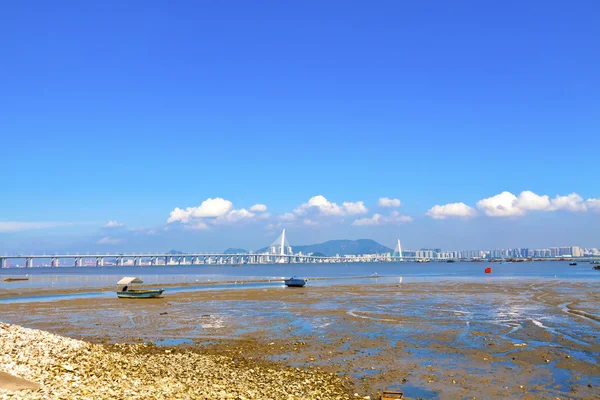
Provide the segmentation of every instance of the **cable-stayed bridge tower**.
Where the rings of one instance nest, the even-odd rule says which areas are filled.
[[[269,255],[275,256],[275,262],[280,263],[285,263],[289,262],[289,257],[284,257],[287,255],[293,255],[293,250],[288,241],[286,235],[285,229],[284,228],[281,234],[270,246],[269,249]]]
[[[397,261],[403,261],[402,250],[401,243],[399,239],[397,240],[397,244],[392,255],[392,260]]]

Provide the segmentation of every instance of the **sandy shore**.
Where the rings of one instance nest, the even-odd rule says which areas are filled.
[[[467,398],[564,398],[583,399],[598,398],[600,352],[598,314],[600,299],[600,288],[597,283],[570,283],[562,281],[541,280],[536,282],[505,281],[484,283],[448,282],[412,285],[388,284],[317,286],[296,290],[281,288],[242,290],[215,290],[166,294],[164,298],[150,301],[130,301],[113,298],[68,300],[49,303],[17,303],[1,307],[0,320],[42,329],[68,337],[83,339],[103,357],[123,357],[115,343],[129,343],[125,352],[146,357],[154,365],[181,361],[174,357],[215,360],[224,358],[223,365],[242,365],[249,369],[273,370],[273,374],[298,373],[301,380],[324,379],[316,387],[327,384],[332,394],[302,393],[299,398],[344,398],[357,392],[377,398],[383,388],[394,387],[404,391],[408,398],[462,399]],[[285,379],[272,379],[259,385],[265,392],[257,392],[254,398],[279,398]],[[240,387],[230,393],[249,395]],[[179,380],[179,371],[169,384]],[[233,379],[225,373],[220,379]],[[148,346],[148,341],[162,346]],[[156,380],[147,385],[160,385]]]

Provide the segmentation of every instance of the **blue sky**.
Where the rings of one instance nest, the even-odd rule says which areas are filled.
[[[600,144],[600,55],[597,50],[599,2],[534,1],[380,2],[353,1],[256,2],[28,1],[5,4],[0,20],[0,126],[2,153],[0,160],[0,252],[70,250],[220,250],[226,247],[258,248],[274,239],[282,226],[289,226],[292,245],[339,238],[373,238],[391,246],[398,236],[410,247],[460,248],[573,244],[600,247],[599,235],[591,230],[600,220],[597,150]],[[176,208],[193,207],[190,216],[166,222]],[[379,198],[400,199],[401,206],[379,207]],[[200,205],[208,199],[224,199],[216,211]],[[319,194],[328,202],[301,207]],[[249,211],[254,204],[266,204],[267,212]],[[122,226],[103,227],[111,220]]]

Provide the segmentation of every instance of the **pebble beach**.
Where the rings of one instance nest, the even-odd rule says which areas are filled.
[[[274,368],[220,355],[204,355],[189,350],[163,349],[148,344],[123,344],[107,346],[63,337],[40,330],[26,328],[0,322],[0,370],[40,385],[39,389],[27,389],[15,391],[2,388],[4,382],[0,381],[0,398],[5,399],[238,399],[334,399],[338,400],[350,398],[347,388],[337,376],[318,370],[306,370],[295,368]]]

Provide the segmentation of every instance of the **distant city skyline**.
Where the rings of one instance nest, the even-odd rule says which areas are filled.
[[[310,244],[328,240],[370,238],[391,247],[399,237],[408,248],[536,248],[574,244],[584,247],[600,247],[600,188],[594,152],[600,145],[598,51],[600,3],[586,0],[574,5],[558,1],[542,1],[489,3],[463,0],[451,4],[385,1],[376,3],[329,1],[243,3],[189,2],[146,4],[111,0],[104,2],[6,3],[0,18],[2,85],[0,124],[3,140],[0,161],[0,253],[72,251],[150,251],[154,250],[215,251],[228,247],[261,248],[281,229],[288,227],[293,244]]]

